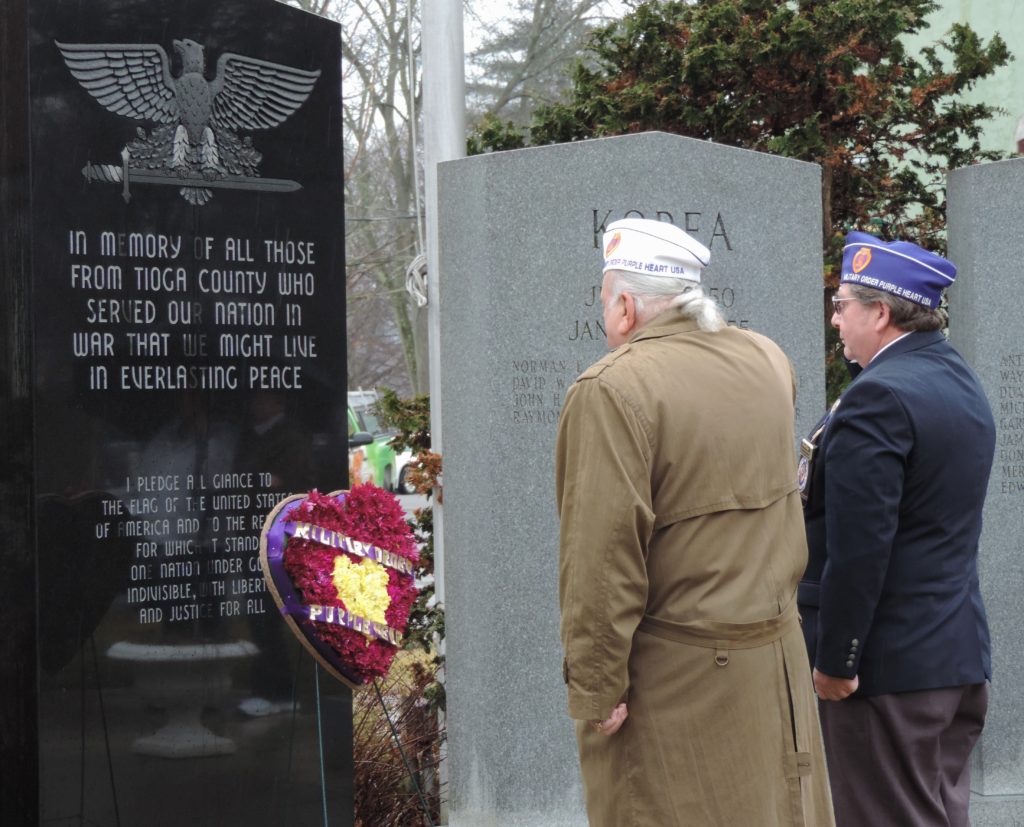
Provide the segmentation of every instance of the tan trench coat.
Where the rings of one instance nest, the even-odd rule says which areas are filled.
[[[561,522],[560,602],[570,716],[575,719],[590,824],[596,827],[832,827],[834,823],[810,673],[793,599],[807,559],[806,542],[795,479],[792,369],[786,357],[769,339],[734,327],[708,334],[669,310],[583,374],[568,392],[560,421],[557,448],[557,493]],[[619,700],[627,701],[629,716],[621,730],[610,738],[597,733],[586,722],[606,718]]]

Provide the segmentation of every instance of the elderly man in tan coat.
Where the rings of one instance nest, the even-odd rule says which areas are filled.
[[[568,392],[560,420],[557,448],[557,496],[561,522],[560,601],[565,680],[576,730],[589,820],[596,827],[834,827],[810,673],[793,598],[808,555],[794,463],[794,379],[788,358],[771,340],[724,324],[720,311],[698,284],[710,252],[676,226],[661,222],[630,218],[608,226],[601,300],[611,352],[582,374]]]

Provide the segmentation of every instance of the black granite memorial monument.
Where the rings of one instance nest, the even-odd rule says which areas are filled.
[[[348,690],[317,671],[275,611],[259,566],[259,536],[265,514],[287,493],[345,488],[345,320],[339,31],[336,24],[271,0],[5,0],[0,11],[0,141],[3,307],[0,575],[9,596],[0,603],[3,706],[0,715],[0,821],[6,825],[211,825],[352,824],[351,701]]]

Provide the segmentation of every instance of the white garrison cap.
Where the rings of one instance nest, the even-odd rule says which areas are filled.
[[[647,219],[628,218],[614,222],[608,226],[603,238],[604,246],[604,271],[617,270],[647,275],[667,276],[700,283],[702,270],[710,262],[710,250],[672,223]]]

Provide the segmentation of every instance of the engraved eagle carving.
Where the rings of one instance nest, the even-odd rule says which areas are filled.
[[[183,177],[199,175],[209,181],[228,174],[255,175],[261,155],[253,149],[251,139],[239,140],[236,132],[262,130],[280,125],[307,100],[321,72],[304,70],[233,53],[223,53],[218,60],[213,80],[206,79],[205,47],[191,39],[174,40],[172,45],[181,58],[181,73],[174,77],[167,53],[159,44],[95,44],[55,42],[72,76],[106,109],[118,115],[159,125],[150,135],[139,129],[139,139],[127,147],[133,162],[151,169],[170,168]],[[185,196],[194,203],[205,203],[211,195],[205,195]]]

